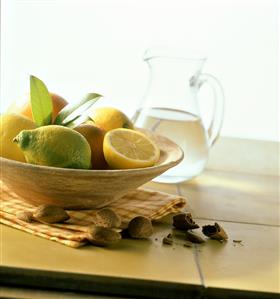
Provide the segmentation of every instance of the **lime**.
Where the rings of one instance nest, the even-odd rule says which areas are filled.
[[[29,163],[48,166],[68,168],[87,169],[91,168],[91,149],[86,139],[79,133],[69,128],[55,125],[51,125],[47,126],[43,126],[33,130],[24,130],[19,133],[14,140],[23,152],[27,162]]]

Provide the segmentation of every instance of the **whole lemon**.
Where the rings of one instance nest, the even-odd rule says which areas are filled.
[[[111,107],[102,107],[94,109],[89,113],[89,117],[93,120],[95,125],[99,127],[100,127],[106,131],[110,131],[110,130],[118,128],[122,128],[133,129],[133,125],[132,123],[126,115],[121,111],[115,108]]]
[[[54,121],[57,115],[68,103],[65,99],[58,95],[54,93],[50,93],[51,96],[53,109],[52,114],[52,122]],[[32,120],[33,120],[32,111],[30,100],[28,100],[20,110],[19,113],[27,117]]]
[[[108,168],[108,166],[105,160],[103,150],[103,143],[105,132],[104,130],[91,124],[82,124],[73,129],[83,135],[87,140],[91,148],[91,158],[92,168],[95,169],[104,169]]]
[[[15,160],[22,162],[26,162],[24,155],[20,148],[13,142],[14,137],[18,135],[20,131],[27,129],[35,129],[36,127],[35,123],[29,119],[23,116],[11,113],[12,114],[4,114],[0,116],[0,156],[10,159]]]
[[[24,130],[19,133],[14,140],[23,152],[28,163],[49,166],[67,168],[87,169],[91,168],[91,149],[86,139],[79,133],[69,128],[55,125],[48,125],[50,126],[45,126],[32,130]]]

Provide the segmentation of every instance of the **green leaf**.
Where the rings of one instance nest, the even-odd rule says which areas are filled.
[[[87,115],[79,115],[81,116],[77,116],[77,118],[76,118],[70,122],[64,125],[65,126],[70,128],[74,128],[80,125],[81,124],[85,123],[86,121],[90,120],[90,117]]]
[[[32,112],[33,119],[35,123],[39,126],[42,126],[51,124],[52,120],[52,111],[53,109],[51,95],[50,95],[48,90],[44,83],[40,79],[36,77],[31,75],[30,78],[30,97]]]
[[[97,98],[90,100],[85,103],[75,110],[61,122],[61,125],[66,126],[67,126],[68,123],[71,122],[81,116],[85,115],[87,113],[86,111],[90,109],[97,100]]]
[[[96,101],[102,97],[102,95],[95,93],[88,93],[78,102],[73,104],[69,104],[62,109],[57,116],[54,122],[54,124],[67,126],[67,124],[76,119],[80,116],[93,105]]]

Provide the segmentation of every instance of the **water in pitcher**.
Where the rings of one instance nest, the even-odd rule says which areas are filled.
[[[208,158],[209,145],[208,142],[207,134],[200,118],[193,114],[179,110],[164,108],[149,108],[138,111],[135,115],[134,122],[136,127],[139,127],[149,129],[157,133],[167,137],[179,145],[183,150],[185,155],[183,160],[180,164],[164,173],[164,174],[153,180],[157,182],[168,183],[176,183],[188,180],[200,174],[204,168]]]

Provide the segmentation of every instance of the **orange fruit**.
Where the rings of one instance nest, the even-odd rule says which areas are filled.
[[[57,115],[68,103],[65,99],[58,95],[54,93],[50,93],[52,100],[53,107],[52,118],[52,122],[53,122]],[[32,110],[30,101],[28,101],[22,108],[19,112],[22,115],[32,120],[33,122]]]
[[[91,148],[91,156],[92,168],[95,169],[106,169],[109,167],[108,166],[105,160],[103,152],[103,140],[105,135],[105,131],[102,129],[96,126],[89,124],[82,124],[73,129],[78,132],[85,137],[89,144]]]

